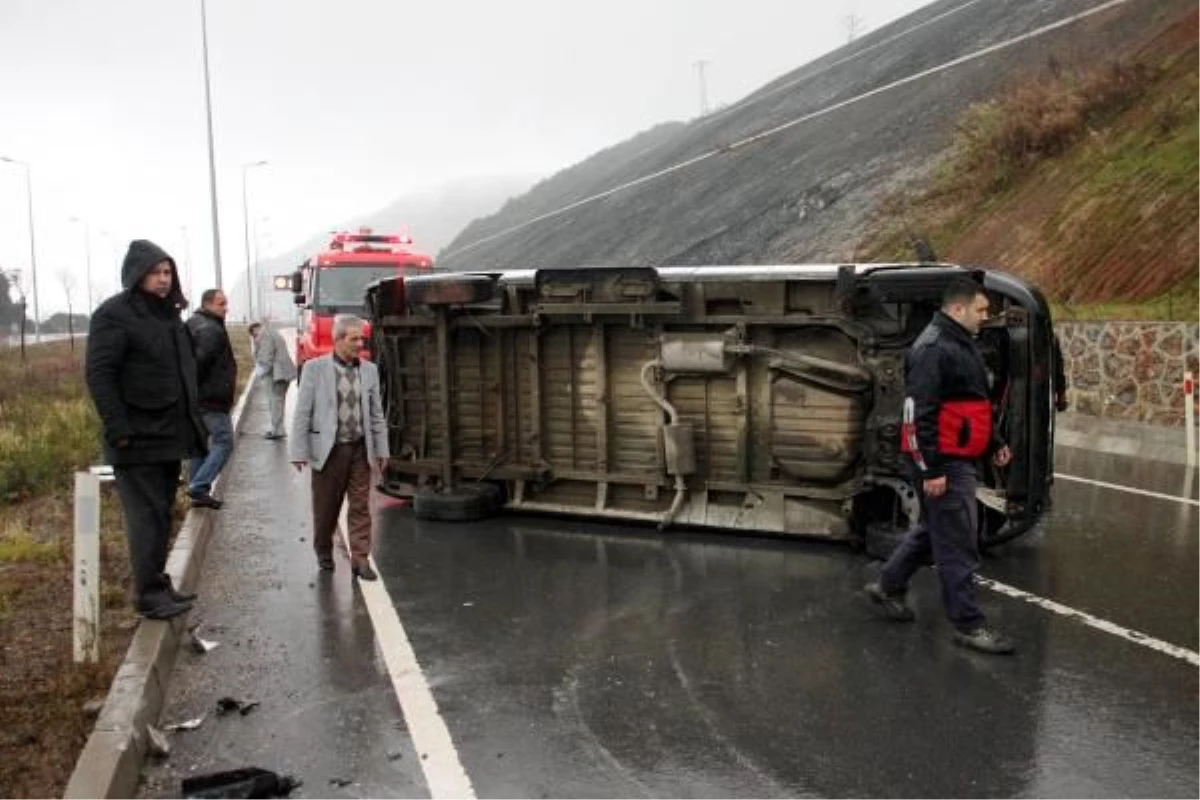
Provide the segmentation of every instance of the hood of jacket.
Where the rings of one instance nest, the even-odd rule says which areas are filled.
[[[122,286],[129,291],[135,290],[143,278],[152,267],[164,260],[170,263],[172,278],[171,288],[166,299],[176,308],[184,308],[189,304],[183,295],[176,262],[165,250],[149,240],[133,240],[130,244],[122,266]]]

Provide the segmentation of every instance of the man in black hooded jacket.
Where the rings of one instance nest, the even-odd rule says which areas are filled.
[[[102,423],[104,456],[113,467],[123,510],[139,613],[150,619],[167,619],[189,611],[195,595],[176,590],[165,571],[174,500],[183,459],[205,454],[207,435],[198,405],[195,364],[191,338],[179,315],[186,305],[175,263],[165,251],[145,239],[130,243],[122,268],[122,291],[103,302],[92,315],[87,343],[86,382]]]

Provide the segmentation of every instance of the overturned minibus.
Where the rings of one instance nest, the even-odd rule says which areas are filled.
[[[384,388],[392,457],[383,489],[413,498],[414,514],[425,519],[470,520],[500,510],[574,515],[727,531],[824,537],[862,544],[873,554],[886,554],[920,515],[900,445],[906,350],[931,318],[950,279],[968,273],[986,289],[992,313],[978,340],[989,370],[995,423],[1015,455],[1005,469],[980,461],[980,543],[997,544],[1029,530],[1048,507],[1053,474],[1052,327],[1047,303],[1035,288],[1007,273],[940,264],[547,268],[397,277],[376,283],[368,291],[373,350]]]

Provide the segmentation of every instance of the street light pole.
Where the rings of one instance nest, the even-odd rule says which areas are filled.
[[[248,298],[247,303],[247,314],[251,320],[255,319],[254,311],[255,301],[255,288],[250,245],[249,218],[247,183],[247,174],[250,169],[266,165],[268,162],[264,160],[242,164],[242,189],[244,228],[244,236]]]
[[[86,305],[87,313],[90,319],[94,305],[92,287],[92,276],[90,225],[87,220],[77,217],[72,217],[71,222],[82,223],[84,230],[85,260],[86,266]]]
[[[35,342],[41,343],[37,278],[36,252],[31,172],[31,167],[28,163],[0,155],[0,160],[24,167],[26,175],[28,218],[32,283],[34,314]]]
[[[200,0],[202,36],[202,49],[204,76],[207,141],[210,190],[211,220],[215,277],[215,288],[223,289],[217,192],[214,150],[207,38],[206,0]]]

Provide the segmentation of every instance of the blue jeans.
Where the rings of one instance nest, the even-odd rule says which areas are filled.
[[[204,458],[193,458],[190,463],[190,478],[189,492],[195,494],[207,493],[211,491],[212,485],[232,454],[234,443],[234,437],[231,414],[223,412],[203,411],[202,416],[210,435],[208,455]]]

